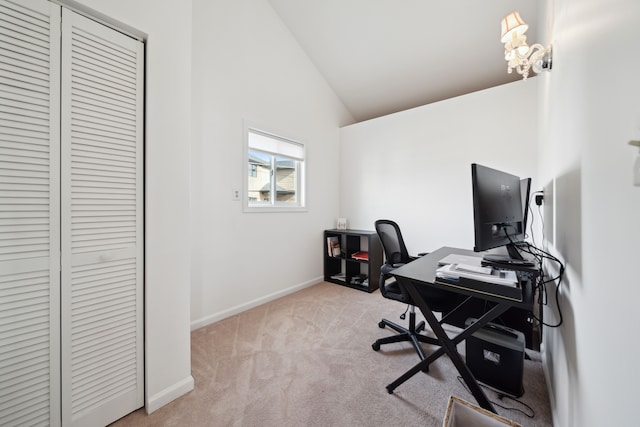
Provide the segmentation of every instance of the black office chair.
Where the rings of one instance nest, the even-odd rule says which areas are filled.
[[[373,350],[378,351],[382,344],[401,342],[407,341],[412,343],[421,360],[426,357],[420,343],[439,345],[439,340],[419,333],[425,329],[425,322],[423,321],[416,325],[415,305],[412,299],[403,286],[393,278],[393,270],[418,258],[408,254],[399,226],[394,221],[381,219],[375,222],[375,228],[382,244],[386,259],[385,264],[381,267],[380,282],[379,286],[383,297],[401,302],[409,305],[410,310],[409,319],[409,327],[405,328],[386,319],[382,319],[378,324],[380,328],[390,327],[400,334],[377,339],[372,345]],[[437,312],[443,312],[451,310],[461,303],[461,297],[454,293],[436,289],[421,290],[421,294],[431,310]],[[404,314],[400,317],[404,319]]]

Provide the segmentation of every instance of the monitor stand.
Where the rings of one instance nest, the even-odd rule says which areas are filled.
[[[488,254],[483,256],[483,264],[490,265],[497,267],[512,267],[517,266],[532,267],[536,264],[532,261],[524,259],[517,248],[515,244],[511,243],[506,246],[508,255],[504,255]]]

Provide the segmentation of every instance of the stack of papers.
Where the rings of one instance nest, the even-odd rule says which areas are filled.
[[[436,272],[436,277],[447,279],[455,279],[464,278],[489,283],[511,286],[517,286],[518,280],[515,271],[509,270],[501,270],[490,267],[481,267],[473,265],[459,264],[448,264],[438,268]]]
[[[457,254],[453,253],[455,254],[450,254],[446,256],[439,261],[439,265],[454,264],[462,264],[476,266],[481,266],[483,258],[482,256],[478,256]]]
[[[496,297],[518,301],[522,301],[522,291],[515,271],[511,270],[501,270],[490,267],[484,267],[475,265],[455,264],[447,264],[437,269],[435,283],[443,285],[482,293]]]

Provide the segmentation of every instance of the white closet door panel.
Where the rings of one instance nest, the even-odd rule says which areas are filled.
[[[63,10],[62,155],[62,318],[63,422],[78,425],[103,425],[119,418],[143,405],[142,324],[142,188],[142,107],[143,45],[139,42],[76,14]]]
[[[59,289],[60,285],[59,156],[60,7],[45,0],[0,1],[0,385],[0,425],[60,425],[60,372]]]

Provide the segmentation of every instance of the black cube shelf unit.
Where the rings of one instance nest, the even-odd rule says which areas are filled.
[[[324,231],[324,281],[334,283],[368,292],[372,292],[379,288],[380,267],[383,263],[383,250],[379,239],[375,231],[361,230],[344,230],[333,229]],[[337,239],[340,249],[340,255],[333,256],[330,248],[330,239]],[[358,252],[368,252],[368,260],[356,259],[351,257]]]

